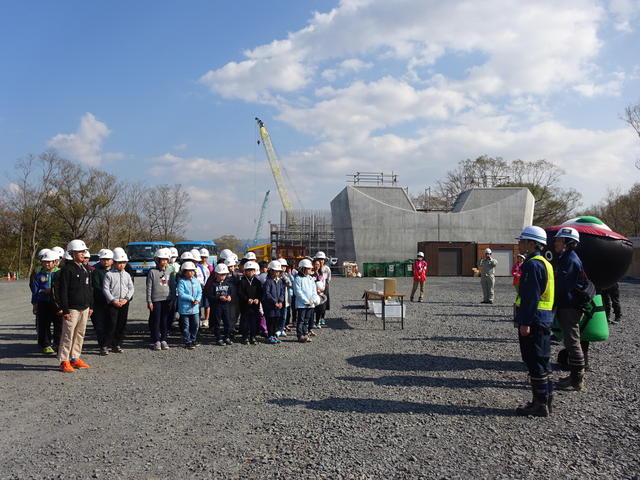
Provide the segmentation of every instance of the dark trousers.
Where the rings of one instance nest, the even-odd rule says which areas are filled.
[[[171,300],[164,300],[166,301],[153,302],[153,310],[151,313],[151,337],[153,342],[167,341],[168,329],[168,321],[171,310]]]
[[[551,331],[550,326],[533,325],[528,336],[519,335],[519,341],[522,358],[528,369],[530,375],[533,398],[536,402],[547,403],[553,390],[553,385],[550,378],[551,374],[550,357],[550,335]]]
[[[109,322],[109,306],[106,304],[96,303],[93,309],[93,313],[91,319],[97,339],[99,347],[102,348],[107,347],[108,345],[105,340],[105,331],[106,327]]]
[[[259,328],[259,312],[251,310],[247,310],[241,313],[240,325],[240,329],[241,333],[244,338],[254,337],[257,335]]]
[[[229,338],[231,329],[229,308],[227,304],[219,304],[213,303],[211,309],[211,316],[210,325],[213,329],[214,334],[217,339]],[[220,327],[222,324],[222,336],[220,333]]]
[[[58,348],[62,325],[61,317],[56,314],[56,306],[51,302],[38,302],[37,307],[36,324],[37,330],[38,344],[41,348],[52,347]]]
[[[271,337],[276,335],[276,331],[278,331],[282,318],[281,314],[278,316],[268,316],[266,317],[267,329],[268,336]]]
[[[108,320],[105,326],[104,335],[105,347],[109,346],[112,347],[121,346],[124,338],[128,317],[129,303],[127,302],[123,307],[116,307],[112,305],[109,306],[108,315]]]
[[[297,308],[297,323],[296,330],[298,339],[299,338],[306,336],[309,330],[309,323],[313,321],[314,312],[314,308]]]
[[[617,282],[615,285],[601,292],[606,316],[609,321],[611,309],[613,308],[613,312],[616,319],[622,315],[620,302],[619,295],[619,286]]]
[[[325,318],[326,306],[326,302],[319,305],[314,308],[314,313],[315,325],[318,326],[320,321],[320,320]]]

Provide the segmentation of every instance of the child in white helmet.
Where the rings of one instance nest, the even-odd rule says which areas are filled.
[[[318,301],[315,279],[312,274],[313,272],[313,266],[310,260],[304,259],[299,262],[298,274],[293,282],[296,301],[295,306],[297,310],[297,333],[298,341],[303,343],[312,341],[308,334],[308,327],[313,318],[314,312],[314,308]]]
[[[197,266],[199,272],[198,279],[201,280],[201,285],[203,290],[213,270],[211,265],[208,264],[209,251],[205,248],[199,249],[200,260],[196,266]],[[201,328],[205,329],[209,328],[210,310],[210,305],[209,300],[205,297],[203,297],[201,307]]]
[[[55,353],[53,346],[57,349],[61,331],[61,319],[57,314],[57,307],[53,299],[52,292],[53,278],[60,269],[56,266],[57,254],[51,250],[46,249],[40,256],[41,268],[35,271],[32,281],[32,298],[33,312],[36,317],[38,343],[44,354],[51,355]]]
[[[273,344],[281,343],[275,335],[282,318],[282,310],[285,299],[285,290],[286,286],[280,276],[282,270],[282,266],[278,261],[274,260],[268,264],[268,268],[267,277],[263,285],[262,304],[267,326],[268,343]]]
[[[290,314],[291,306],[291,299],[292,279],[290,275],[290,268],[286,259],[284,258],[279,258],[278,261],[282,268],[282,272],[279,274],[284,284],[285,295],[284,302],[281,312],[281,317],[276,334],[277,337],[283,336],[287,336],[286,332],[287,328],[287,321]]]
[[[118,247],[113,250],[113,260],[115,268],[107,273],[104,279],[103,286],[104,295],[109,305],[108,320],[105,330],[105,345],[110,347],[114,353],[123,353],[122,344],[128,318],[129,303],[133,297],[134,291],[134,286],[132,278],[125,270],[128,261],[128,257],[123,249]]]
[[[184,346],[190,350],[196,347],[197,334],[199,329],[199,323],[200,306],[202,298],[202,289],[199,281],[195,278],[196,266],[193,262],[184,262],[181,267],[181,275],[177,281],[178,309],[183,335]]]
[[[155,257],[156,267],[149,270],[146,280],[146,300],[147,306],[151,314],[151,334],[153,345],[153,350],[165,350],[169,349],[168,341],[168,331],[169,317],[172,311],[172,305],[175,300],[175,273],[167,267],[170,259],[170,251],[166,248],[160,248],[156,253]]]
[[[207,298],[211,306],[211,319],[213,323],[213,331],[218,345],[223,346],[232,344],[231,335],[231,326],[229,306],[236,295],[234,286],[229,276],[229,269],[225,263],[218,263],[205,285],[203,296]],[[219,330],[222,323],[222,331]]]
[[[255,277],[259,267],[257,263],[253,261],[247,261],[244,266],[244,274],[241,278],[239,283],[238,290],[239,305],[241,316],[241,328],[243,339],[243,344],[250,344],[255,345],[257,342],[256,337],[259,327],[259,319],[260,301],[262,297],[262,285]]]

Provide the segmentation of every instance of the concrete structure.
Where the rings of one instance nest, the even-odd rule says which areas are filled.
[[[464,192],[459,196],[451,212],[427,212],[417,211],[405,190],[398,187],[348,185],[331,202],[332,219],[336,242],[336,254],[340,260],[352,260],[358,263],[399,261],[414,258],[418,242],[470,242],[486,244],[515,244],[515,238],[525,226],[532,225],[534,198],[528,189],[516,187],[473,189]]]

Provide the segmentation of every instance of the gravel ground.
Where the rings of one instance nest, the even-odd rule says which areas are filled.
[[[639,374],[638,370],[640,284],[620,284],[625,320],[614,327],[609,341],[592,345],[591,368],[584,393],[556,393],[554,416],[544,419],[515,417],[512,409],[530,398],[510,316],[514,294],[509,279],[498,279],[495,305],[479,305],[481,290],[477,278],[429,278],[426,303],[409,303],[404,331],[396,324],[383,331],[380,319],[365,321],[360,296],[372,279],[336,279],[327,325],[311,344],[297,344],[290,336],[280,345],[214,347],[206,334],[202,345],[192,352],[179,347],[179,337],[173,337],[170,351],[152,352],[147,347],[143,296],[135,297],[130,314],[130,332],[123,355],[98,356],[94,335],[89,327],[84,358],[93,368],[64,375],[56,370],[56,360],[38,353],[25,282],[0,283],[0,452],[0,478],[285,478],[289,479],[450,478],[640,478]],[[399,289],[409,290],[409,279],[399,279]]]

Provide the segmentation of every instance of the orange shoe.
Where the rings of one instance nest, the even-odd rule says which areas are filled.
[[[70,373],[70,372],[74,372],[74,369],[69,361],[63,361],[65,362],[61,362],[59,367],[60,371]]]
[[[80,359],[77,359],[72,362],[71,361],[71,366],[75,368],[90,368],[89,365]]]

